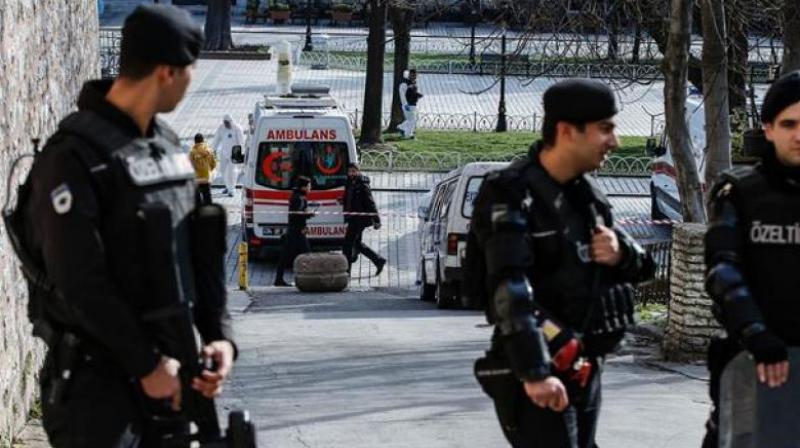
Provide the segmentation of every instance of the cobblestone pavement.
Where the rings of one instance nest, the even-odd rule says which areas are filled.
[[[224,114],[229,113],[242,125],[247,124],[247,114],[253,112],[255,103],[274,89],[276,74],[276,61],[199,60],[193,81],[185,99],[173,113],[165,115],[166,120],[173,125],[182,138],[188,139],[196,133],[213,134],[221,123]],[[495,77],[470,75],[442,75],[422,74],[419,79],[420,89],[425,95],[418,105],[419,116],[427,114],[496,116],[499,99],[499,84],[495,86]],[[647,86],[637,85],[619,86],[618,93],[622,111],[617,117],[620,135],[650,135],[652,123],[650,114],[660,114],[663,110],[663,82]],[[326,84],[345,110],[352,112],[363,109],[364,72],[334,69],[326,70],[314,70],[304,66],[295,66],[294,79],[295,84]],[[556,81],[551,79],[521,80],[512,78],[507,83],[506,105],[508,115],[533,119],[535,114],[541,122],[542,113],[541,104],[543,92]],[[392,75],[387,73],[384,78],[384,110],[388,113],[391,102]],[[479,96],[473,93],[490,89]]]

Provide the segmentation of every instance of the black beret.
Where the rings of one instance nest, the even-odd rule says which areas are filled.
[[[588,79],[571,79],[556,83],[546,90],[543,101],[544,105],[545,119],[551,122],[565,121],[576,124],[582,124],[610,118],[618,112],[614,93],[605,83]]]
[[[794,71],[784,75],[774,82],[768,91],[764,99],[761,110],[761,121],[764,123],[772,123],[782,111],[788,107],[800,101],[800,71]]]
[[[122,31],[121,53],[132,55],[142,60],[158,64],[164,64],[183,67],[193,63],[198,57],[203,41],[203,32],[200,26],[195,23],[188,12],[171,5],[145,4],[139,6],[126,18]]]

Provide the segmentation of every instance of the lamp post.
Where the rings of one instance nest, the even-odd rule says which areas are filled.
[[[475,56],[475,44],[476,26],[478,19],[478,13],[475,6],[475,0],[470,0],[471,6],[470,18],[471,26],[470,49],[469,54],[469,58],[470,64],[474,65],[476,63]]]
[[[506,49],[506,24],[503,20],[502,26],[501,49],[500,85],[500,98],[498,108],[498,117],[496,129],[496,132],[507,132],[507,123],[505,99],[507,62]]]
[[[305,45],[302,51],[313,51],[312,39],[311,32],[311,0],[306,0],[306,34]]]

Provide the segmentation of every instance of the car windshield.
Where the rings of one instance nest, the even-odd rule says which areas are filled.
[[[285,190],[291,189],[295,178],[302,175],[312,179],[312,187],[316,190],[325,190],[344,186],[346,181],[347,167],[349,161],[347,144],[343,142],[261,142],[258,148],[258,162],[255,179],[257,184],[274,189]]]

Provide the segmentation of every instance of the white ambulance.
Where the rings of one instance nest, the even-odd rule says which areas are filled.
[[[249,141],[245,153],[239,157],[244,162],[242,222],[242,236],[253,254],[259,254],[263,249],[280,244],[280,237],[287,231],[289,199],[292,193],[293,183],[298,176],[308,176],[312,182],[312,189],[308,196],[309,209],[318,213],[308,221],[308,237],[312,245],[342,245],[346,228],[343,217],[343,197],[348,163],[357,161],[356,145],[351,125],[347,115],[330,95],[328,87],[294,86],[288,95],[268,95],[256,105],[252,118]]]

